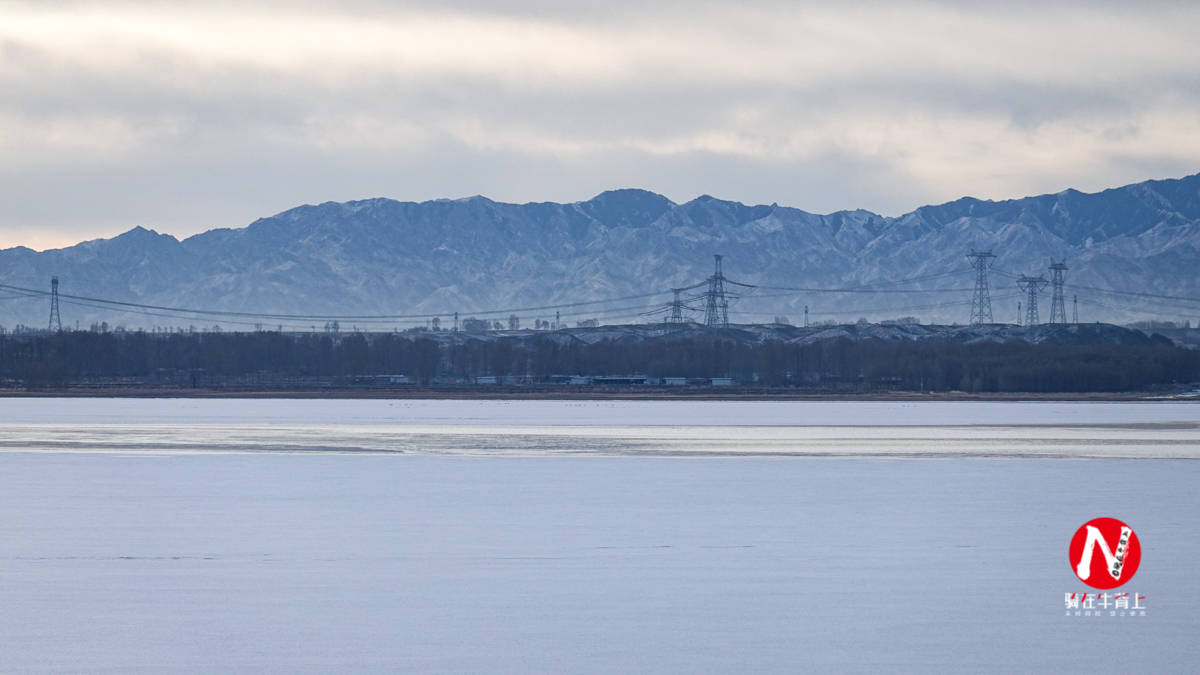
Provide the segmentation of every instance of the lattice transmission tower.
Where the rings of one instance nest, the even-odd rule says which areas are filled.
[[[726,296],[725,279],[722,269],[722,255],[714,254],[715,264],[714,274],[710,279],[706,294],[705,325],[709,327],[728,327],[728,300]]]
[[[685,305],[681,297],[681,293],[686,289],[680,288],[672,288],[673,300],[670,306],[670,313],[666,323],[680,326],[685,323],[684,311]]]
[[[976,280],[971,305],[970,324],[973,325],[994,323],[993,317],[987,273],[995,256],[991,251],[977,251],[973,250],[967,255],[976,273]]]
[[[1050,324],[1063,324],[1067,323],[1065,308],[1064,286],[1067,267],[1064,260],[1057,262],[1053,261],[1049,268],[1052,273],[1052,294],[1050,320]]]
[[[1034,277],[1023,275],[1017,281],[1017,285],[1026,295],[1025,320],[1025,326],[1032,326],[1040,323],[1040,319],[1038,310],[1037,297],[1041,290],[1050,282],[1042,276]]]
[[[49,331],[54,332],[62,332],[62,327],[59,306],[59,280],[57,276],[53,276],[51,286],[51,301],[49,323]]]

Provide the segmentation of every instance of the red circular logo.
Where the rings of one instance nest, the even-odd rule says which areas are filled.
[[[1124,522],[1114,518],[1100,517],[1087,522],[1076,531],[1069,545],[1069,560],[1073,571],[1080,580],[1094,588],[1104,590],[1115,588],[1131,580],[1139,566],[1141,553],[1139,540],[1133,530]]]

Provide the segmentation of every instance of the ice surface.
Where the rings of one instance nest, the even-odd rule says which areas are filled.
[[[1200,459],[1200,424],[1172,423],[1067,425],[875,426],[616,426],[415,425],[253,424],[42,424],[28,425],[0,424],[0,451],[144,453],[273,452],[397,453],[436,455],[529,456],[582,455],[613,456],[773,456],[927,458],[934,457]]]
[[[1200,461],[963,458],[951,448],[993,442],[1031,450],[1069,446],[1072,432],[1119,445],[1138,440],[1195,455],[1194,405],[964,404],[943,420],[980,426],[923,427],[948,411],[915,407],[733,406],[754,427],[713,427],[731,408],[666,406],[648,413],[638,404],[463,404],[477,421],[451,429],[470,454],[444,457],[423,452],[278,452],[279,446],[367,441],[408,432],[417,444],[447,430],[456,404],[361,402],[84,401],[35,405],[6,400],[0,408],[0,671],[151,672],[832,672],[1194,672],[1200,655],[1197,573]],[[1070,536],[1083,522],[1105,514],[1130,522],[1144,546],[1141,567],[1126,589],[1148,597],[1146,617],[1064,617],[1063,593],[1088,591],[1072,574],[1066,553]],[[761,448],[837,446],[942,448],[937,461],[736,456],[738,437]],[[722,457],[633,456],[702,446],[682,419],[709,416],[706,433],[723,440]],[[506,433],[531,445],[493,455],[468,443]],[[146,450],[183,419],[175,438],[204,448]],[[795,427],[769,423],[782,410],[821,426]],[[1064,415],[1080,427],[1010,425]],[[566,410],[562,426],[537,416],[547,410]],[[646,414],[663,416],[675,426],[647,426]]]
[[[0,451],[175,452],[378,452],[414,454],[549,455],[651,455],[674,456],[759,455],[926,457],[933,456],[1007,457],[1200,458],[1200,406],[1195,403],[1082,403],[637,401],[474,401],[286,400],[0,399]]]
[[[1195,402],[1125,402],[829,401],[493,400],[258,399],[0,398],[0,423],[194,423],[253,423],[474,425],[561,425],[570,426],[669,425],[739,426],[788,425],[874,425],[1069,424],[1183,422],[1200,423],[1200,406]]]
[[[164,456],[5,453],[0,536],[0,652],[4,671],[309,671],[521,672],[1084,671],[1193,672],[1200,654],[1197,574],[1200,463],[1172,461],[953,460],[945,461],[592,458],[473,458],[269,454]],[[1118,515],[1134,526],[1144,544],[1143,563],[1129,589],[1149,597],[1147,617],[1065,617],[1062,593],[1082,590],[1065,557],[1074,528],[1100,514]]]

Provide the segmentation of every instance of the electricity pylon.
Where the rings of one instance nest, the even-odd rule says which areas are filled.
[[[1037,301],[1037,297],[1041,290],[1050,282],[1041,276],[1033,277],[1023,275],[1018,279],[1017,284],[1021,290],[1026,293],[1025,325],[1030,326],[1036,325],[1040,323]]]
[[[974,292],[971,303],[970,324],[973,325],[993,323],[993,318],[987,272],[996,256],[990,251],[977,251],[973,250],[967,255],[976,273],[976,279]]]

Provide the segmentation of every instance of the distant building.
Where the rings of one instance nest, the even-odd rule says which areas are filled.
[[[555,384],[570,385],[590,385],[592,381],[591,377],[582,375],[572,375],[556,374],[549,376],[550,382]]]
[[[593,384],[598,385],[618,386],[645,385],[647,377],[643,375],[606,375],[604,376],[596,376],[592,378]]]
[[[403,375],[375,374],[376,375],[360,375],[353,378],[354,383],[360,385],[372,385],[376,386],[391,385],[406,385],[411,383],[409,376]]]
[[[728,377],[715,377],[711,379],[711,386],[730,386],[734,384],[733,379]]]
[[[688,383],[688,378],[684,377],[664,377],[662,380],[663,384],[667,386],[686,386]]]

